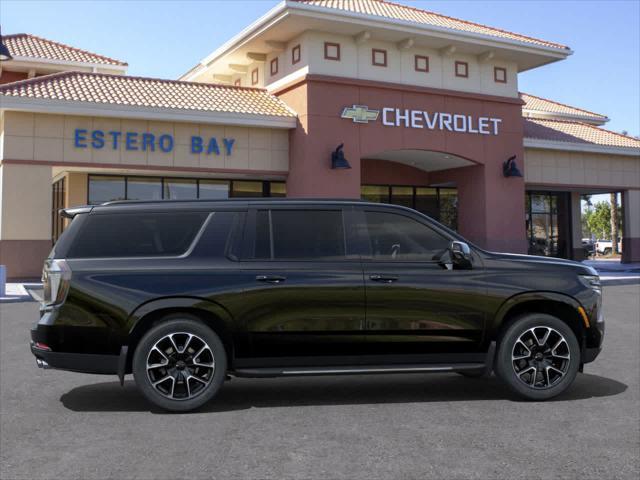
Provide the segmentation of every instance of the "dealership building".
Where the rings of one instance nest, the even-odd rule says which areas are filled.
[[[29,34],[4,35],[3,42],[13,58],[0,64],[0,264],[6,265],[9,278],[38,277],[44,259],[66,224],[57,211],[66,207],[125,199],[204,199],[234,197],[356,198],[407,205],[439,220],[486,249],[582,259],[580,195],[620,191],[624,216],[623,261],[640,261],[640,140],[606,130],[607,116],[518,91],[518,73],[564,60],[574,52],[564,45],[380,0],[285,0],[198,63],[178,80],[127,76],[127,63]]]

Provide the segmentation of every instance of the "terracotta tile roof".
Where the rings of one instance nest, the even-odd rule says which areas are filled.
[[[0,96],[23,97],[44,99],[87,102],[103,104],[215,112],[291,117],[296,116],[281,100],[262,89],[198,83],[128,76],[80,72],[63,72],[26,80],[0,85]]]
[[[65,61],[107,65],[127,66],[127,63],[70,46],[33,35],[21,33],[19,34],[5,35],[1,38],[13,56],[27,57],[35,59],[41,59]]]
[[[446,28],[461,31],[523,42],[548,47],[563,49],[570,49],[564,45],[535,38],[451,17],[420,9],[383,0],[292,0],[296,2],[312,6],[374,16],[383,17],[388,19],[399,20],[420,24]]]
[[[520,97],[525,103],[523,109],[531,110],[546,113],[554,113],[592,118],[600,119],[603,121],[607,121],[608,117],[604,115],[596,113],[543,98],[520,92]]]
[[[524,137],[530,139],[583,144],[590,144],[600,146],[623,147],[636,148],[640,149],[640,140],[588,124],[580,122],[526,118],[524,119]]]

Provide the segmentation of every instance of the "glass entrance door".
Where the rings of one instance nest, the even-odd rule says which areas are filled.
[[[531,255],[536,255],[569,258],[570,225],[569,192],[526,192],[526,222],[529,247],[527,252]]]

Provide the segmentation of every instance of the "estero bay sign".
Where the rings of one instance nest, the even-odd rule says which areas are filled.
[[[74,144],[76,148],[110,149],[117,150],[123,147],[129,151],[160,151],[166,153],[172,152],[175,144],[174,136],[169,134],[156,135],[148,132],[143,133],[132,131],[128,132],[79,129],[75,129],[74,136]],[[216,137],[204,138],[193,134],[190,138],[190,152],[193,154],[220,155],[223,151],[227,156],[231,155],[236,140],[232,138],[222,138],[220,142]]]
[[[403,109],[391,107],[385,107],[381,110],[370,109],[365,105],[354,105],[343,109],[341,118],[350,119],[355,123],[367,123],[377,121],[382,111],[382,124],[386,126],[433,130],[447,130],[453,132],[487,135],[498,135],[502,119],[493,117],[476,116],[464,114],[454,114],[446,112],[431,112],[420,110]]]

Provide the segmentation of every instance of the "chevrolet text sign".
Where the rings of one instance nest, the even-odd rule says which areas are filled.
[[[419,110],[402,109],[390,107],[384,107],[382,111],[370,109],[363,105],[355,105],[344,108],[341,117],[351,120],[355,123],[368,123],[376,120],[380,117],[383,125],[391,127],[400,127],[420,129],[436,130],[485,135],[498,135],[502,119],[491,117],[476,117],[472,115],[458,114],[443,112],[430,112]]]

